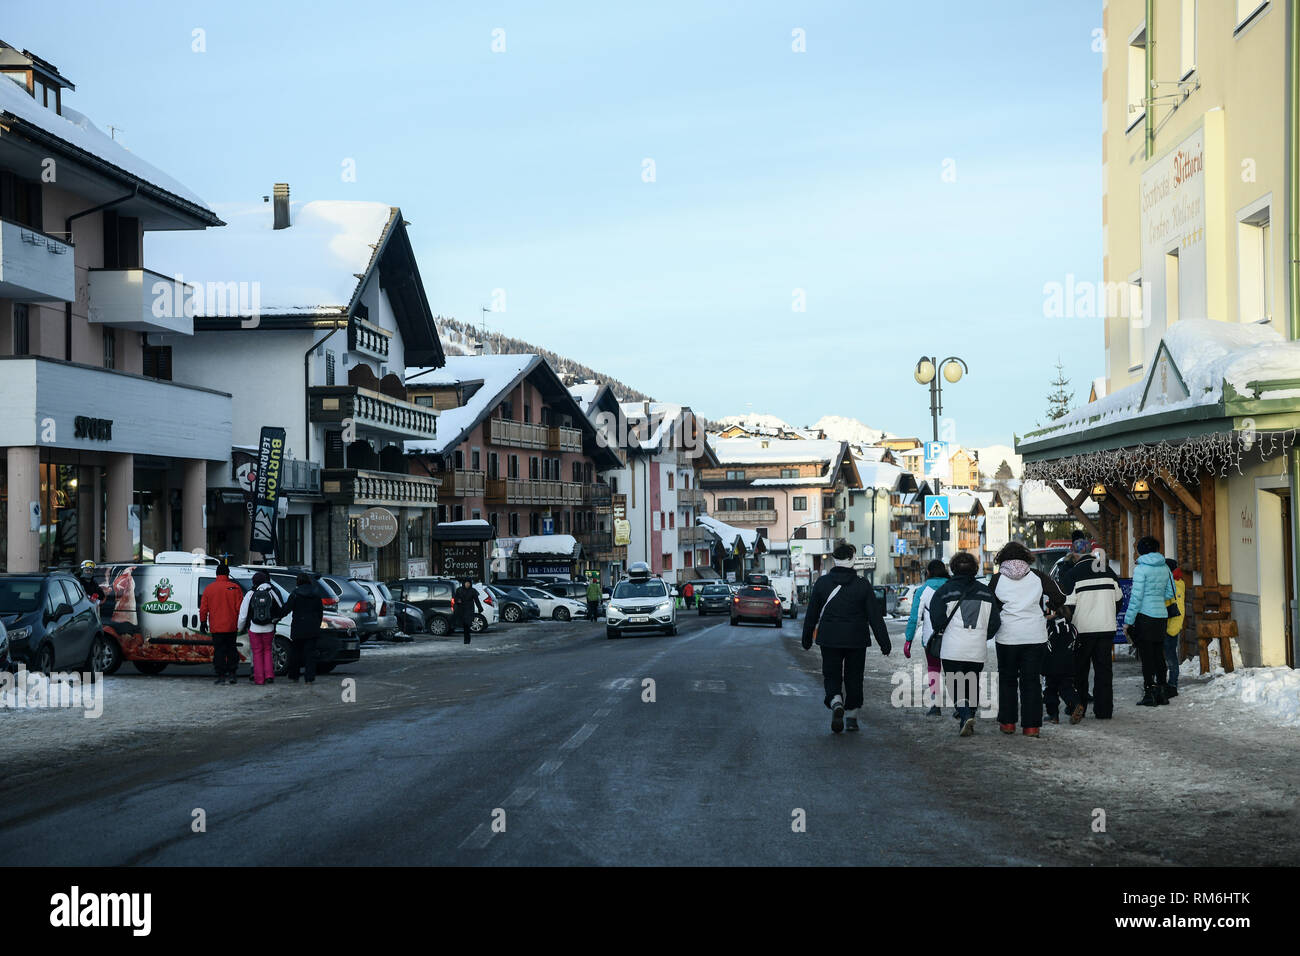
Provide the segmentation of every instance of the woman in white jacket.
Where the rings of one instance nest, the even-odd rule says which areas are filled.
[[[976,713],[981,706],[980,682],[987,655],[986,641],[999,630],[999,617],[994,596],[988,586],[975,578],[980,566],[977,559],[967,552],[957,552],[950,561],[951,578],[936,591],[928,610],[934,627],[929,639],[930,647],[936,646],[942,662],[946,692],[956,708],[960,736],[967,737],[974,733]]]
[[[1023,735],[1035,738],[1039,736],[1043,715],[1042,672],[1048,640],[1047,619],[1063,612],[1065,596],[1047,574],[1032,568],[1033,557],[1023,543],[1014,540],[1003,547],[995,558],[999,569],[989,583],[998,604],[1000,624],[996,636],[999,677],[999,729],[1008,735],[1015,732],[1018,703]]]

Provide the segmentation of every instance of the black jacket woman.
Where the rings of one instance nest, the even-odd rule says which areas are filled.
[[[279,618],[292,615],[290,626],[290,649],[287,676],[291,682],[298,682],[300,671],[305,671],[304,678],[307,684],[313,683],[316,675],[316,654],[324,610],[318,587],[310,575],[304,573],[298,575],[295,589],[291,593]]]
[[[453,615],[454,625],[463,628],[464,643],[469,644],[471,640],[471,629],[475,614],[482,614],[482,606],[475,588],[470,580],[464,579],[453,595],[454,606]]]

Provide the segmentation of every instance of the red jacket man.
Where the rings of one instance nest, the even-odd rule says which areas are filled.
[[[234,684],[238,660],[236,645],[239,616],[244,594],[240,585],[230,579],[228,566],[224,562],[218,567],[216,579],[203,591],[200,603],[200,622],[212,634],[214,649],[213,662],[218,684],[227,683]]]

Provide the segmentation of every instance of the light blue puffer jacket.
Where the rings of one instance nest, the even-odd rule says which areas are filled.
[[[1167,619],[1166,603],[1175,598],[1173,578],[1163,555],[1156,551],[1139,557],[1133,575],[1131,592],[1124,616],[1125,624],[1132,625],[1139,613],[1155,618]]]

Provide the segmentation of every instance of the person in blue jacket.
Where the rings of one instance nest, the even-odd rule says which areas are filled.
[[[917,589],[912,597],[909,619],[905,632],[904,656],[911,659],[911,646],[919,631],[922,647],[927,647],[933,628],[929,613],[930,604],[935,594],[949,579],[949,571],[941,560],[931,560],[927,568],[927,579]],[[925,650],[927,666],[927,687],[926,700],[931,704],[926,716],[939,716],[941,660]]]
[[[1124,617],[1124,632],[1137,649],[1142,664],[1144,695],[1137,705],[1150,706],[1168,704],[1167,669],[1164,646],[1168,617],[1167,604],[1177,597],[1172,575],[1160,550],[1160,543],[1155,537],[1145,536],[1137,541],[1136,548],[1139,555],[1132,577],[1132,586]]]

